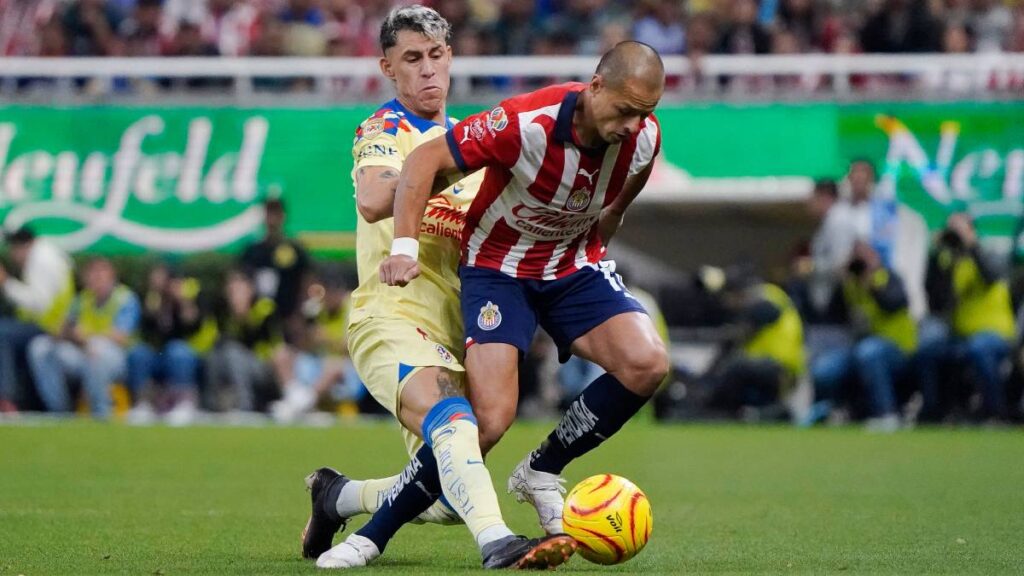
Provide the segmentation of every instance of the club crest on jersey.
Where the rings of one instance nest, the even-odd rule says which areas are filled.
[[[452,363],[454,359],[452,354],[441,344],[436,344],[435,349],[443,361],[448,364]]]
[[[500,106],[493,109],[490,113],[487,120],[487,127],[492,133],[502,131],[507,126],[508,122],[507,116],[505,110]]]
[[[383,132],[385,125],[385,118],[374,118],[368,121],[363,125],[360,136],[364,139],[372,139]]]
[[[589,205],[591,201],[591,196],[589,191],[584,188],[579,188],[571,193],[567,201],[565,206],[568,211],[579,212],[585,210]]]
[[[501,324],[502,316],[498,306],[489,301],[484,307],[481,307],[477,322],[480,329],[487,331],[493,330]]]

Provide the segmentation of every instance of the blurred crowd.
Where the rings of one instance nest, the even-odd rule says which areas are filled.
[[[71,259],[50,241],[25,227],[6,236],[10,263],[17,276],[0,267],[0,282],[9,309],[0,319],[0,411],[39,410],[56,413],[84,410],[103,420],[117,411],[131,422],[146,423],[161,419],[173,425],[187,425],[205,412],[240,414],[260,411],[286,423],[320,407],[356,413],[366,394],[347,357],[348,279],[343,270],[316,266],[300,243],[284,235],[285,209],[280,199],[266,202],[266,236],[245,248],[229,270],[222,271],[213,283],[186,274],[174,263],[162,261],[146,271],[145,281],[133,289],[123,283],[113,262],[103,257],[90,258],[76,271]]]
[[[714,416],[791,421],[804,427],[821,422],[862,421],[871,430],[892,431],[921,423],[977,422],[996,425],[1024,418],[1022,330],[1007,277],[1005,258],[986,250],[966,209],[954,210],[940,231],[930,234],[920,215],[898,204],[894,194],[879,184],[871,161],[854,160],[842,182],[820,180],[806,206],[818,227],[812,239],[798,249],[789,274],[772,282],[756,275],[749,266],[705,267],[696,274],[698,293],[710,306],[719,307],[728,334],[709,368],[685,374],[661,398],[661,409],[667,416],[688,417]],[[927,247],[918,243],[916,238],[929,238]]]
[[[687,2],[680,0],[423,0],[445,16],[453,28],[453,45],[456,55],[550,55],[599,54],[620,41],[631,38],[648,43],[665,55],[835,53],[1024,52],[1024,4],[1016,0],[695,0]],[[0,55],[13,56],[377,56],[379,24],[395,2],[371,0],[0,0]]]

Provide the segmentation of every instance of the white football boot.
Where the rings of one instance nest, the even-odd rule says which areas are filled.
[[[551,535],[564,533],[562,521],[565,489],[565,479],[555,474],[535,470],[531,467],[532,453],[526,456],[514,469],[507,483],[508,493],[514,495],[518,502],[528,502],[534,506],[538,514],[540,525],[547,534]]]
[[[319,556],[316,562],[317,568],[332,569],[339,569],[365,566],[375,559],[380,556],[380,552],[375,544],[367,538],[356,534],[351,534],[342,542],[333,547]]]

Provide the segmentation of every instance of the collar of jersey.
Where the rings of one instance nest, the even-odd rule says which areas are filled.
[[[587,155],[598,155],[604,151],[605,146],[594,148],[585,147],[577,141],[573,132],[572,121],[580,91],[569,91],[564,96],[557,116],[554,131],[554,137],[558,142],[571,144]]]
[[[409,110],[395,97],[387,106],[401,112],[414,127],[421,132],[425,132],[436,126],[441,126],[449,131],[454,125],[450,117],[446,117],[444,126],[433,121],[419,116]]]

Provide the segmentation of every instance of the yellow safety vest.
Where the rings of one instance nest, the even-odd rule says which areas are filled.
[[[975,261],[968,257],[961,257],[955,263],[953,269],[953,287],[956,299],[953,315],[953,327],[957,336],[968,337],[983,332],[993,332],[1008,340],[1014,337],[1015,327],[1009,288],[1007,282],[1001,279],[988,284],[982,276]]]
[[[28,322],[34,323],[51,335],[58,335],[63,329],[74,302],[75,290],[73,277],[69,274],[62,288],[46,310],[41,313],[37,313],[21,308],[17,309],[16,314],[19,319]]]
[[[97,306],[95,294],[88,290],[83,290],[79,297],[79,306],[77,324],[84,336],[102,336],[109,335],[112,331],[117,314],[127,299],[133,296],[130,290],[125,285],[118,285],[102,305]]]
[[[917,327],[911,315],[908,307],[889,313],[882,311],[870,290],[883,288],[888,284],[890,277],[889,271],[883,268],[875,271],[870,278],[870,286],[865,288],[855,279],[849,278],[843,282],[843,289],[847,304],[853,312],[862,314],[866,320],[872,334],[887,339],[905,353],[912,353],[917,348]]]
[[[765,358],[777,361],[793,376],[802,375],[806,369],[806,362],[802,321],[792,301],[782,289],[772,284],[764,283],[762,287],[762,295],[770,302],[780,309],[781,313],[778,319],[771,324],[760,329],[743,347],[746,354],[753,358]]]

